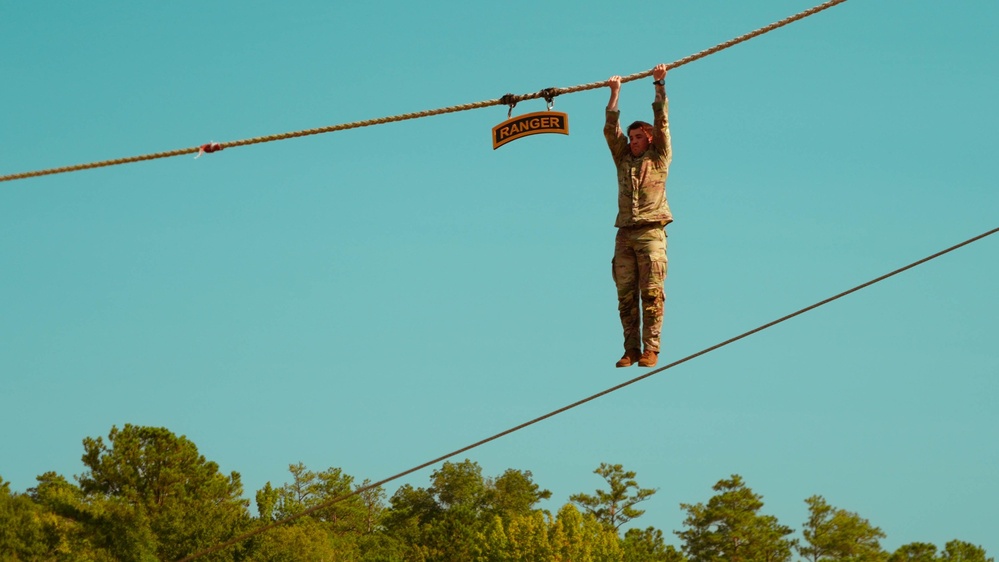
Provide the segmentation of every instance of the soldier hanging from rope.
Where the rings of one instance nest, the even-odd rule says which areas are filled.
[[[640,366],[651,367],[657,363],[665,297],[663,284],[667,273],[666,238],[665,226],[673,220],[667,201],[665,186],[672,154],[668,122],[668,102],[665,92],[666,64],[659,64],[653,70],[655,97],[652,105],[654,125],[637,120],[628,127],[626,137],[620,128],[618,104],[621,76],[613,76],[607,82],[610,92],[604,132],[617,171],[618,187],[618,212],[615,224],[617,230],[612,268],[617,291],[619,312],[623,329],[625,354],[615,366],[626,367],[637,362]]]

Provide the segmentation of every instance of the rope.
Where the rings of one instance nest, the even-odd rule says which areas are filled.
[[[216,546],[185,557],[177,562],[188,562],[231,546],[276,527],[329,507],[337,503],[460,454],[577,407],[701,356],[800,315],[879,282],[998,232],[999,228],[996,228],[900,268],[782,317],[661,367],[521,424],[374,483],[359,488],[350,493],[340,496],[281,520],[275,521]]]
[[[547,88],[538,92],[519,95],[507,94],[501,98],[429,110],[285,133],[263,136],[217,144],[218,150],[358,128],[501,105],[507,105],[511,107],[521,101],[541,98],[552,99],[556,96],[604,87],[607,81],[601,81],[565,88]],[[183,155],[200,153],[205,145],[200,146],[136,156],[0,176],[1,182],[124,164]],[[666,65],[668,70],[679,67],[817,13],[846,1],[842,0],[831,0],[774,23]],[[628,82],[651,76],[652,69],[623,77],[622,83]]]

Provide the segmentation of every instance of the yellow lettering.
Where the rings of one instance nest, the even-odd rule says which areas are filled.
[[[557,133],[568,134],[567,115],[557,112],[540,112],[532,114],[523,115],[518,118],[510,119],[493,128],[493,139],[494,149],[506,143],[532,134],[543,133]]]

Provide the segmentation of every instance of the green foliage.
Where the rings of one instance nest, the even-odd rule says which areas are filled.
[[[620,538],[620,526],[644,513],[634,506],[656,492],[638,487],[634,474],[617,465],[601,464],[596,471],[609,485],[593,495],[577,494],[554,515],[536,506],[552,494],[534,482],[531,472],[511,469],[494,478],[484,477],[480,465],[469,460],[445,463],[432,473],[427,489],[403,484],[387,502],[383,488],[369,488],[367,479],[359,485],[338,467],[316,472],[299,463],[289,466],[290,482],[277,487],[268,483],[256,492],[257,518],[249,518],[238,473],[220,474],[217,465],[200,455],[193,443],[162,428],[128,426],[111,429],[107,439],[84,439],[86,471],[74,483],[51,471],[37,477],[38,485],[21,494],[11,492],[10,485],[0,477],[0,562],[168,562],[211,548],[251,529],[268,529],[243,543],[200,558],[205,561],[276,562],[646,562],[789,562],[794,548],[809,562],[995,562],[981,547],[958,540],[949,541],[941,552],[932,543],[909,543],[889,555],[879,547],[885,533],[855,513],[829,506],[822,496],[808,497],[809,516],[802,527],[803,543],[787,538],[792,531],[772,516],[761,514],[762,498],[747,487],[738,474],[718,482],[708,503],[680,504],[686,512],[683,531],[675,531],[683,543],[683,553],[664,542],[662,530],[631,528]],[[297,518],[276,526],[279,521],[292,516]]]
[[[686,562],[686,558],[674,546],[665,544],[662,531],[653,527],[648,527],[644,530],[636,529],[629,529],[622,540],[623,562]]]
[[[600,562],[620,561],[623,555],[616,530],[599,520],[591,513],[582,514],[571,504],[567,504],[560,509],[550,532],[552,548],[555,560],[561,561]]]
[[[353,560],[357,558],[342,556],[342,548],[338,549],[327,529],[319,522],[307,520],[293,525],[282,525],[255,537],[249,549],[249,559],[255,562],[309,562],[319,560],[329,561],[340,560]],[[353,548],[347,548],[348,553],[353,554]]]
[[[994,558],[987,557],[986,551],[979,546],[955,539],[946,544],[944,550],[937,556],[937,547],[931,543],[915,542],[906,544],[900,547],[888,557],[887,562],[994,562]]]
[[[186,437],[178,437],[166,429],[127,425],[120,429],[112,427],[106,444],[101,437],[85,439],[83,461],[87,469],[79,478],[84,504],[80,511],[87,514],[87,522],[97,543],[117,558],[127,560],[175,560],[225,541],[248,525],[247,501],[243,499],[239,473],[233,472],[227,476],[220,473],[217,464],[206,460]],[[234,554],[212,555],[205,560],[230,560]]]
[[[461,560],[490,559],[484,544],[505,544],[509,539],[504,524],[516,527],[536,513],[535,505],[542,499],[550,497],[551,493],[534,483],[530,472],[511,470],[494,479],[483,478],[481,466],[467,459],[459,463],[446,462],[431,474],[431,485],[426,489],[403,485],[390,499],[391,508],[384,519],[384,526],[388,533],[400,543],[409,545],[405,560]],[[496,527],[498,518],[500,527]]]
[[[0,478],[0,560],[28,560],[41,557],[51,550],[42,524],[39,520],[40,508],[28,496],[11,493],[9,483]]]
[[[501,555],[495,559],[515,561],[552,560],[553,552],[549,538],[550,530],[550,525],[545,515],[538,511],[530,513],[522,513],[510,516],[506,521],[507,526],[505,535],[507,540],[505,548],[495,544],[488,544],[489,551]],[[502,521],[498,516],[495,521],[502,532]]]
[[[264,487],[256,492],[255,498],[258,511],[258,518],[263,521],[271,521],[275,519],[275,508],[278,502],[280,495],[280,491],[272,487],[271,483],[267,482]]]
[[[644,514],[644,510],[638,510],[633,506],[648,499],[656,493],[656,489],[640,489],[635,479],[636,475],[635,471],[624,471],[621,464],[611,465],[604,462],[593,472],[604,478],[609,486],[609,490],[595,490],[595,496],[581,493],[570,496],[570,501],[578,505],[595,516],[597,520],[616,530],[626,523]]]
[[[900,547],[888,557],[888,562],[936,562],[937,558],[936,555],[937,547],[931,543],[913,542]]]
[[[28,490],[29,495],[41,509],[40,520],[44,526],[50,550],[45,560],[98,561],[109,561],[114,559],[108,550],[95,544],[98,537],[96,527],[93,523],[95,519],[95,508],[86,502],[82,490],[77,486],[67,481],[64,477],[53,472],[47,472],[36,478],[38,485]]]
[[[531,514],[538,502],[544,499],[549,499],[552,494],[549,490],[544,490],[532,480],[532,472],[508,469],[496,479],[486,481],[486,504],[491,512],[500,516],[505,520],[509,520],[515,516]]]
[[[365,496],[354,494],[353,477],[334,467],[320,472],[310,471],[301,463],[288,466],[294,480],[281,488],[270,492],[270,482],[257,496],[266,502],[273,500],[274,519],[284,519],[310,509],[316,509],[310,513],[309,518],[326,524],[325,528],[330,532],[338,534],[370,532],[383,506],[379,499],[385,493],[379,489],[371,491]]]
[[[675,532],[684,542],[683,549],[692,562],[789,562],[796,541],[786,538],[793,530],[780,524],[774,516],[758,514],[763,505],[762,498],[746,486],[739,475],[733,475],[730,479],[720,480],[713,488],[717,493],[705,504],[680,504],[688,513],[684,522],[685,530]]]
[[[261,525],[296,516],[292,521],[255,537],[249,548],[249,559],[272,562],[322,560],[334,561],[377,560],[395,560],[393,553],[398,550],[391,540],[381,540],[368,536],[380,527],[385,507],[383,488],[376,487],[355,494],[355,489],[368,488],[368,481],[355,488],[353,477],[335,467],[319,472],[309,470],[301,463],[289,465],[292,481],[276,489],[269,482],[255,494],[259,516],[257,523]],[[298,516],[307,511],[307,515]]]
[[[985,550],[981,547],[963,541],[953,540],[947,543],[939,558],[940,562],[994,562],[994,558],[987,557]]]
[[[467,459],[460,463],[445,462],[442,467],[432,473],[432,484],[428,491],[436,499],[436,503],[444,510],[459,509],[474,511],[484,507],[486,499],[486,483],[482,476],[480,465]]]
[[[872,562],[882,562],[887,558],[888,554],[881,549],[879,540],[886,537],[879,527],[872,526],[867,520],[854,513],[830,506],[822,496],[813,496],[805,500],[809,508],[809,519],[804,523],[803,533],[807,546],[798,546],[798,550],[801,555],[812,562],[831,561]]]

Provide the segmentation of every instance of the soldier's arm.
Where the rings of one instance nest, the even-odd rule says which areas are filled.
[[[653,70],[655,97],[653,104],[654,119],[653,146],[663,155],[668,163],[672,158],[671,142],[668,124],[668,99],[666,95],[664,82],[667,72],[665,64],[659,64]]]
[[[606,110],[606,119],[604,129],[604,135],[612,154],[616,159],[623,151],[627,145],[627,140],[620,128],[619,119],[620,113],[618,109],[618,101],[621,83],[621,76],[613,76],[608,80],[607,84],[610,89],[610,98]]]
[[[607,84],[610,89],[610,98],[607,107],[607,111],[618,111],[618,102],[621,83],[621,76],[615,75],[608,79]]]

